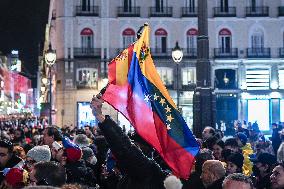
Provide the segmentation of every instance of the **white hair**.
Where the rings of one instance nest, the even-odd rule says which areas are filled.
[[[164,181],[164,185],[166,189],[182,189],[183,184],[181,183],[180,179],[179,179],[175,176],[173,175],[171,175],[167,177]]]

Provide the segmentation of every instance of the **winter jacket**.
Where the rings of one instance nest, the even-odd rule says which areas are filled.
[[[222,185],[224,178],[224,177],[216,181],[212,184],[207,187],[206,189],[222,189]]]
[[[16,166],[17,166],[17,164],[21,162],[22,161],[23,161],[22,159],[14,154],[13,154],[6,164],[5,167],[1,167],[0,169],[1,169],[0,171],[2,171],[6,168],[12,168]],[[4,179],[4,178],[3,174],[0,174],[0,184]]]
[[[71,163],[67,163],[65,166],[67,177],[67,183],[76,183],[89,186],[93,186],[93,188],[96,184],[96,178],[91,168],[87,167],[84,160],[79,160],[79,161]]]
[[[118,184],[117,189],[164,189],[163,182],[166,177],[166,174],[154,160],[147,158],[139,148],[132,143],[128,137],[116,123],[108,116],[106,116],[104,122],[98,124],[105,137],[108,143],[110,148],[116,159],[119,167],[123,175]]]

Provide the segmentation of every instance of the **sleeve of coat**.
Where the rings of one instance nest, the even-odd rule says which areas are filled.
[[[122,171],[134,177],[141,179],[151,178],[153,176],[159,178],[164,178],[164,173],[158,164],[153,160],[146,157],[139,148],[132,143],[129,138],[115,122],[107,115],[105,121],[99,124],[100,129],[101,129],[108,143],[111,150],[115,157],[118,162],[118,164]]]

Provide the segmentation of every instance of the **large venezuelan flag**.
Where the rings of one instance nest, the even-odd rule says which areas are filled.
[[[138,41],[131,45],[116,57],[109,65],[109,83],[102,97],[102,98],[125,116],[135,128],[136,132],[146,141],[154,147],[176,175],[182,178],[188,178],[194,161],[194,156],[199,152],[199,146],[186,123],[181,115],[162,82],[155,68],[150,52],[149,38],[150,32],[149,26],[145,24],[143,32]]]

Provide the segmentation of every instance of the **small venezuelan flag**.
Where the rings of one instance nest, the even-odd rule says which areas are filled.
[[[176,175],[182,178],[188,178],[191,168],[194,163],[194,156],[199,152],[199,146],[193,135],[173,101],[158,74],[154,65],[150,52],[150,43],[149,45],[150,30],[149,26],[145,25],[142,35],[135,43],[131,45],[110,62],[109,67],[109,83],[102,97],[108,103],[125,116],[135,128],[136,132],[146,141],[154,147]]]

